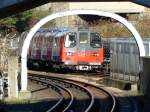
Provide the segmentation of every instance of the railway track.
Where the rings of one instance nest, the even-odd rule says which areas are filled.
[[[89,84],[82,82],[72,80],[58,77],[46,76],[45,76],[41,74],[36,74],[30,73],[29,75],[29,79],[39,81],[46,84],[51,84],[57,87],[62,89],[63,87],[64,91],[66,88],[68,92],[69,91],[70,94],[68,99],[70,99],[70,103],[56,103],[59,104],[55,106],[55,108],[51,109],[53,107],[50,107],[49,111],[46,112],[50,112],[87,112],[115,112],[115,109],[116,101],[113,95],[112,95],[103,89],[99,87]],[[62,109],[64,110],[60,109],[63,107],[66,107],[61,104],[65,104],[69,106],[65,106],[67,107]],[[61,97],[66,97],[65,95]],[[63,102],[63,101],[64,100],[60,101]],[[55,111],[56,110],[58,111]]]
[[[116,111],[119,112],[138,112],[138,106],[135,100],[134,99],[127,96],[125,98],[125,95],[120,93],[120,94],[114,91],[113,92],[114,96],[116,97],[117,105]]]
[[[53,112],[51,111],[60,112],[68,112],[72,110],[74,112],[88,112],[93,104],[94,100],[93,96],[91,92],[85,88],[73,83],[65,83],[65,81],[61,81],[61,82],[57,80],[51,80],[37,77],[29,77],[29,79],[38,81],[43,83],[52,84],[52,83],[56,85],[54,86],[57,86],[62,89],[62,88],[67,91],[68,91],[69,95],[70,97],[72,97],[67,99],[71,99],[71,101],[67,103],[66,102],[65,100],[63,101],[62,99],[62,102],[55,106],[55,110],[54,107],[52,111],[51,107],[47,112]],[[88,101],[81,101],[80,102],[81,98],[91,99]],[[80,93],[80,96],[77,97],[77,94]],[[66,93],[65,95],[63,97],[66,97]],[[82,106],[82,107],[80,106],[81,104]],[[65,99],[67,98],[65,98],[63,98]],[[38,78],[40,79],[37,79]],[[64,105],[65,104],[67,105]]]
[[[56,84],[63,86],[66,88],[68,88],[72,93],[75,99],[73,107],[70,108],[70,110],[72,110],[76,112],[88,112],[91,108],[93,104],[94,100],[94,98],[92,92],[84,87],[82,87],[79,85],[75,83],[71,82],[65,81],[54,79],[50,80],[52,79],[47,79],[52,81]],[[82,104],[82,108],[81,106]]]
[[[73,96],[71,92],[71,91],[66,88],[62,87],[58,85],[54,85],[53,83],[49,82],[43,80],[38,78],[39,77],[30,77],[28,78],[32,81],[34,81],[38,83],[42,83],[40,84],[45,85],[49,87],[59,93],[60,97],[60,99],[54,104],[56,105],[54,105],[45,112],[65,112],[65,110],[67,110],[73,102],[74,98],[73,100]],[[63,106],[60,106],[61,105]]]

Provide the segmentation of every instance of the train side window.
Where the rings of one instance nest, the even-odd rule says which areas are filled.
[[[99,48],[102,47],[102,44],[100,35],[97,33],[91,33],[90,36],[90,45],[93,47]]]
[[[88,33],[86,32],[80,32],[79,35],[79,43],[83,44],[87,44],[88,42]]]
[[[53,46],[56,47],[58,46],[59,42],[59,38],[53,38]]]
[[[37,39],[37,47],[40,48],[42,47],[42,44],[43,38],[41,34]]]
[[[36,44],[36,40],[34,36],[32,39],[32,43],[31,47],[34,47],[35,49]]]
[[[68,33],[70,34],[66,35],[65,43],[65,47],[74,47],[76,44],[76,33]]]
[[[47,46],[50,47],[52,47],[53,39],[52,37],[49,37],[47,42]]]
[[[43,37],[43,47],[47,47],[48,45],[48,38],[47,37]]]
[[[35,39],[35,46],[37,47],[38,40],[36,36]]]

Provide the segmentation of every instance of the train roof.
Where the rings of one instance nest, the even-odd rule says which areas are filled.
[[[69,28],[41,28],[35,33],[34,37],[43,36],[49,38],[53,36],[53,37],[57,37],[58,38],[66,34],[66,33],[74,31],[73,29]],[[21,34],[21,38],[22,36],[25,37],[26,37],[29,32],[29,30],[24,32]]]
[[[36,33],[35,36],[44,35],[45,37],[49,37],[53,36],[56,37],[60,37],[69,32],[74,31],[70,28],[43,28],[39,29]]]
[[[82,28],[77,27],[73,28],[64,27],[60,28],[61,27],[57,28],[40,28],[36,33],[34,36],[34,37],[43,36],[48,37],[46,38],[54,37],[58,38],[70,32],[81,30],[79,31],[85,31],[90,30],[92,29],[87,27],[87,28],[82,27]],[[27,35],[29,31],[25,31],[26,36]]]

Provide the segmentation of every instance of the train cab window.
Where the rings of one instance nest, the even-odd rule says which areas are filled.
[[[65,47],[75,47],[76,43],[76,33],[70,33],[66,36],[65,43]]]
[[[98,48],[102,46],[101,42],[101,38],[99,34],[97,33],[91,33],[90,36],[90,45],[93,47],[97,47]]]
[[[88,33],[86,32],[80,32],[79,35],[79,42],[80,44],[84,44],[88,43]]]

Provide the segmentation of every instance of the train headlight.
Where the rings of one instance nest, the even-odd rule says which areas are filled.
[[[92,53],[93,56],[98,57],[101,55],[99,54],[96,52],[97,53]]]

